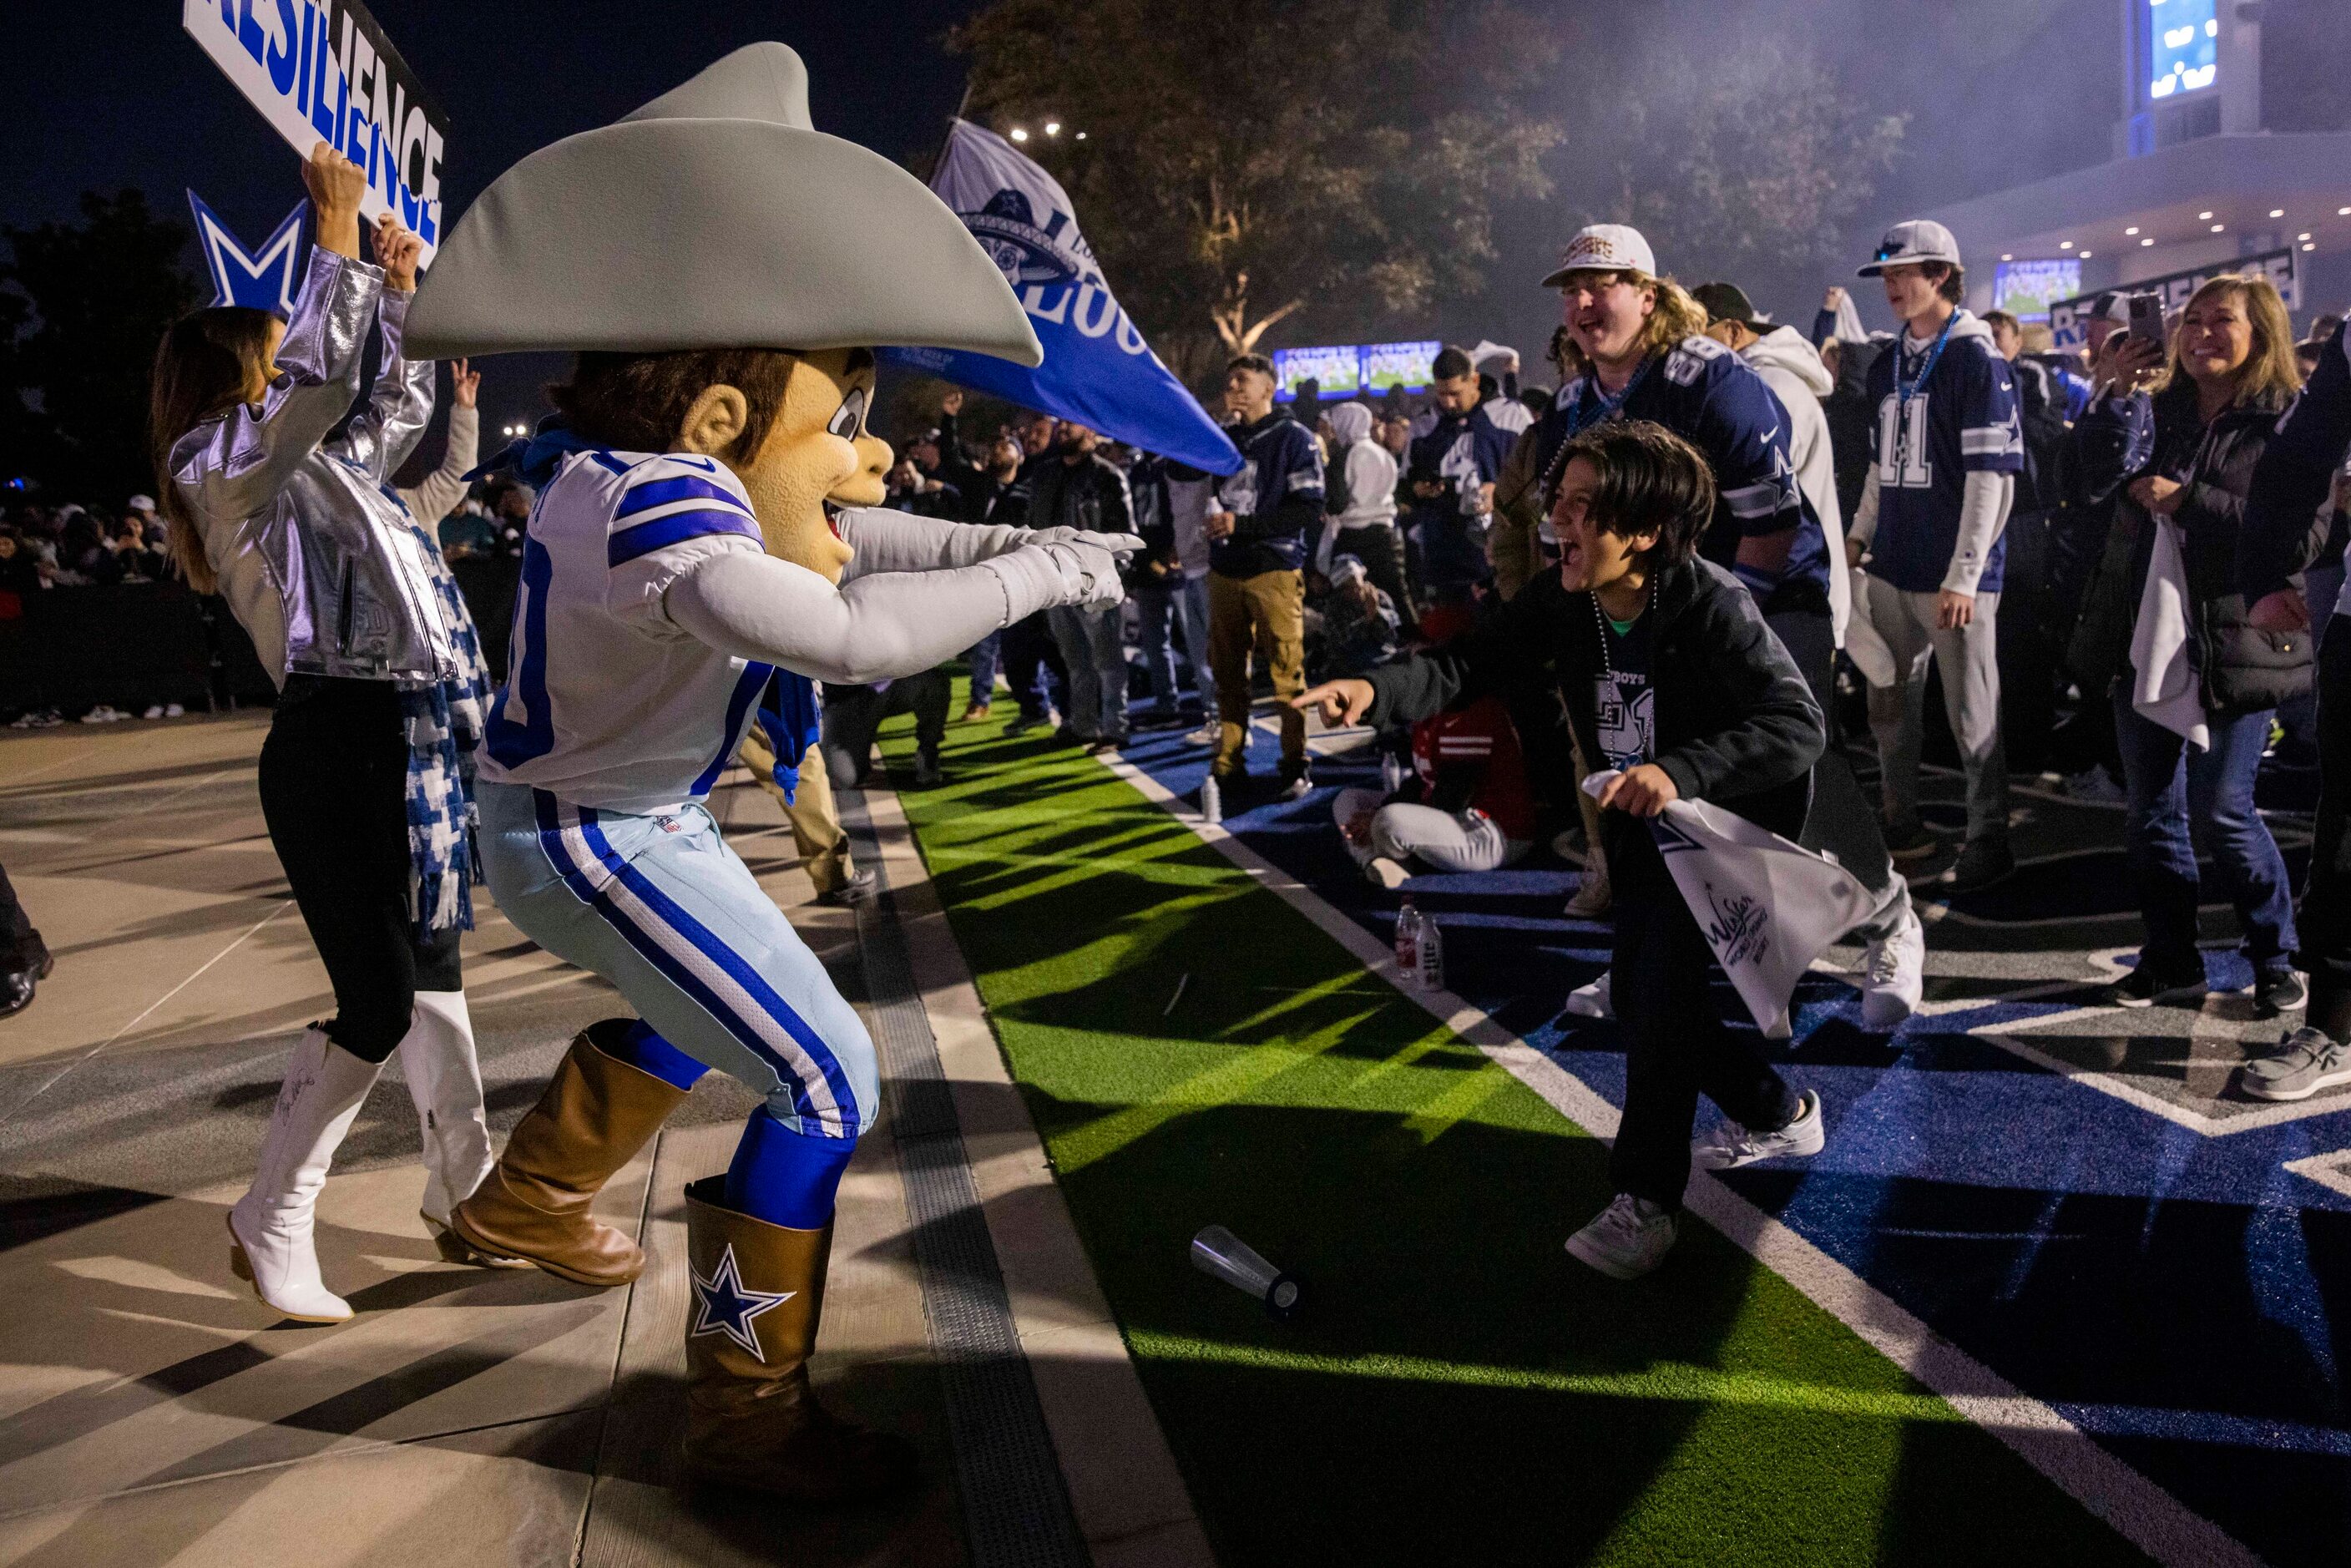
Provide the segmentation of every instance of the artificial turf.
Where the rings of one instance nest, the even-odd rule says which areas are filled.
[[[905,810],[1103,1288],[1222,1563],[1824,1563],[2143,1561],[2125,1540],[1781,1280],[1694,1219],[1657,1275],[1625,1285],[1583,1270],[1560,1244],[1607,1198],[1604,1148],[1141,794],[1080,752],[978,722],[951,731],[944,787],[911,789],[911,731],[899,720],[883,736]],[[1307,1281],[1307,1310],[1287,1325],[1189,1265],[1189,1238],[1218,1222]]]

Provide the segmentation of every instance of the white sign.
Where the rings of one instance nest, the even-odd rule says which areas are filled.
[[[2184,308],[2196,290],[2211,278],[2228,274],[2266,277],[2275,287],[2289,309],[2300,309],[2302,303],[2294,249],[2287,248],[2116,286],[2115,292],[2126,295],[2141,292],[2157,294],[2167,316]],[[2083,321],[2097,295],[2085,295],[2051,304],[2049,319],[2055,343],[2061,350],[2081,347],[2086,340]]]
[[[448,121],[414,74],[359,0],[183,0],[183,27],[287,143],[304,157],[323,140],[364,169],[369,182],[361,213],[371,222],[389,210],[422,239],[429,261],[443,226],[440,182]]]

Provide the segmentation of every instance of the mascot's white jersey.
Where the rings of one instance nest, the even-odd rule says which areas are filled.
[[[480,777],[544,789],[574,805],[636,814],[659,814],[705,797],[732,757],[772,667],[718,652],[673,625],[663,610],[662,594],[691,565],[719,553],[765,549],[749,497],[736,475],[713,457],[587,450],[571,454],[538,497],[529,519],[507,679],[491,709]]]

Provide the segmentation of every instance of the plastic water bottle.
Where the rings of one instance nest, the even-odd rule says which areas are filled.
[[[1415,977],[1420,989],[1432,991],[1442,990],[1445,985],[1443,942],[1440,927],[1433,918],[1423,917],[1418,932],[1418,962]]]
[[[1402,788],[1405,776],[1403,762],[1391,751],[1383,753],[1381,759],[1381,785],[1384,795],[1394,795]]]
[[[1395,956],[1399,972],[1409,983],[1416,981],[1419,971],[1421,946],[1425,925],[1423,917],[1411,897],[1407,894],[1404,899],[1398,914],[1395,934]]]
[[[1216,777],[1212,773],[1203,780],[1199,788],[1199,811],[1201,821],[1209,824],[1217,824],[1221,822],[1221,809],[1220,788]]]

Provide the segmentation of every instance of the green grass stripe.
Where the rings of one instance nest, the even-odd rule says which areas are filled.
[[[1228,1564],[2043,1563],[2141,1562],[2135,1551],[2008,1450],[1719,1235],[1691,1220],[1666,1269],[1630,1286],[1604,1280],[1565,1257],[1561,1241],[1606,1200],[1605,1150],[1176,821],[1090,758],[984,723],[950,730],[946,787],[901,799],[1094,1268],[1221,1559]],[[1188,1264],[1189,1237],[1218,1222],[1307,1281],[1311,1310],[1286,1326]],[[904,722],[884,737],[894,768],[911,762]]]

